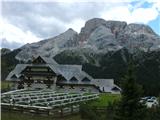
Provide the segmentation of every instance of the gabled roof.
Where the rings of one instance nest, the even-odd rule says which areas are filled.
[[[86,77],[91,80],[93,79],[93,77],[89,75],[89,74],[84,71],[81,71],[84,77]]]
[[[74,78],[75,79],[77,79],[80,83],[84,83],[83,82],[84,79],[88,79],[88,81],[90,80],[94,84],[98,84],[99,86],[108,85],[106,86],[111,86],[115,83],[112,82],[115,80],[111,79],[94,79],[88,74],[84,71],[82,71],[82,65],[60,65],[57,63],[51,58],[49,58],[40,56],[38,57],[44,60],[46,64],[18,64],[12,72],[10,72],[6,79],[9,80],[11,80],[11,77],[15,74],[17,77],[17,79],[21,79],[18,77],[20,76],[22,71],[28,66],[44,66],[49,67],[52,71],[58,75],[62,75],[67,81],[69,81]]]
[[[60,65],[58,66],[59,74],[60,74],[66,78],[68,80],[69,80],[73,77],[74,77],[79,80],[79,78],[78,74],[80,74],[82,66],[78,65]]]
[[[60,65],[56,65],[48,64],[45,66],[49,66],[53,72],[54,71],[57,75],[61,75],[60,74],[58,67]]]
[[[57,76],[57,81],[66,81],[66,78],[64,76],[60,75]]]
[[[41,57],[48,63],[46,64],[18,64],[12,72],[11,71],[7,78],[8,80],[12,78],[10,77],[14,74],[18,76],[20,76],[21,72],[25,69],[28,67],[26,66],[44,66],[48,67],[58,75],[62,75],[68,82],[71,78],[75,77],[78,81],[80,81],[86,77],[87,78],[91,80],[94,79],[91,76],[86,73],[87,72],[82,71],[82,66],[80,65],[60,65],[53,61],[55,60],[47,58],[45,57]],[[52,64],[47,64],[49,63],[54,63]]]
[[[76,77],[73,76],[70,80],[71,81],[78,81]]]
[[[91,81],[89,78],[85,77],[82,79],[83,82],[88,81],[86,82]]]
[[[34,61],[38,59],[42,59],[45,63],[46,64],[58,65],[58,64],[53,58],[47,57],[39,56],[35,58],[32,62],[34,62]],[[33,63],[33,64],[34,64],[35,63]]]
[[[32,63],[33,64],[46,64],[46,61],[40,56],[39,56],[33,60]],[[40,61],[40,63],[35,63],[38,61]]]
[[[14,73],[11,77],[11,78],[16,79],[17,77]]]
[[[11,77],[15,74],[18,78],[19,76],[21,71],[25,69],[27,65],[30,65],[28,64],[17,64],[15,68],[13,68],[15,69],[11,71],[7,77],[6,80],[12,80],[12,78]]]
[[[80,65],[59,65],[58,67],[59,71],[59,75],[60,74],[65,77],[68,81],[72,78],[74,77],[79,81],[80,81],[84,78],[86,77],[91,80],[94,79],[86,73],[87,72],[82,71],[82,66]]]
[[[24,75],[20,75],[19,78],[20,79],[24,79]]]
[[[114,87],[111,89],[114,91],[121,91],[121,88],[118,86],[114,84]]]
[[[42,57],[42,58],[47,64],[58,65],[58,63],[52,58],[46,57]]]

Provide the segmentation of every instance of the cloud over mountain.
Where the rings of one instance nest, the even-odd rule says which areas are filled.
[[[23,0],[25,2],[15,1],[17,2],[2,1],[2,10],[3,22],[0,20],[6,30],[4,34],[4,38],[9,41],[15,41],[13,42],[21,41],[22,44],[39,41],[39,40],[52,37],[57,35],[65,31],[69,28],[72,28],[78,32],[80,32],[80,28],[84,25],[85,21],[92,18],[97,17],[103,18],[107,20],[118,20],[125,21],[129,23],[134,22],[147,24],[152,21],[159,17],[159,11],[160,9],[158,0],[145,0],[140,2],[136,0],[121,0],[105,1],[101,0],[100,2],[96,2],[91,0],[79,2],[70,0],[69,2],[65,2],[61,1],[61,2],[47,0],[47,2],[43,0],[36,2],[29,1]],[[155,30],[159,34],[158,26],[154,26]],[[16,34],[13,36],[12,31]],[[154,21],[157,22],[159,21]]]

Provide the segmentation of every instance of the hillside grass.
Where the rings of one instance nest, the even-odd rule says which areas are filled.
[[[1,90],[10,89],[12,85],[12,83],[7,81],[1,81]]]
[[[120,94],[113,94],[107,93],[103,93],[101,94],[100,94],[99,98],[96,100],[88,102],[89,105],[92,106],[101,107],[105,107],[109,105],[109,104],[114,102],[115,101],[121,100],[119,99],[121,98]]]

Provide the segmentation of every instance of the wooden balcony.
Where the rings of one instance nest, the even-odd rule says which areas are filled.
[[[55,76],[55,74],[51,72],[39,72],[35,71],[37,72],[25,72],[24,75],[27,76]]]

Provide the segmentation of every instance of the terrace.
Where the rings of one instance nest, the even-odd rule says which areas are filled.
[[[93,93],[85,94],[87,93],[59,93],[54,91],[48,90],[33,90],[27,91],[29,90],[22,90],[24,91],[19,91],[6,93],[2,94],[1,103],[2,108],[7,108],[7,106],[10,110],[10,108],[15,109],[20,111],[24,111],[26,109],[30,110],[28,111],[34,110],[35,112],[40,110],[49,111],[47,110],[51,111],[56,109],[60,109],[62,111],[66,109],[68,107],[74,107],[78,105],[79,105],[79,103],[88,101],[97,99],[98,97],[99,99],[99,94]]]

